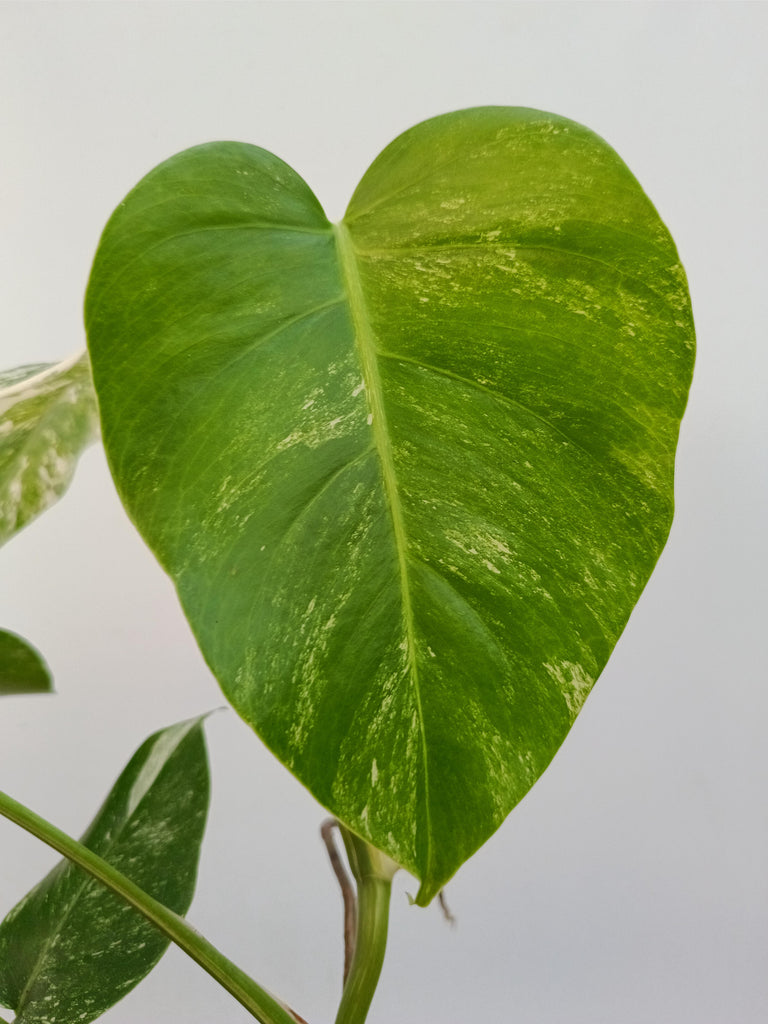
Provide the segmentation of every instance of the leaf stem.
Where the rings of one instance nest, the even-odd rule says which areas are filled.
[[[260,986],[222,954],[181,917],[150,896],[100,857],[6,794],[0,791],[0,814],[12,821],[49,845],[119,895],[178,946],[232,995],[252,1016],[263,1024],[296,1024],[297,1016],[284,1004]]]
[[[385,855],[340,825],[352,872],[356,880],[358,889],[356,942],[349,974],[345,984],[335,1024],[363,1024],[367,1016],[381,971],[385,954],[392,878],[398,866]]]
[[[344,868],[341,857],[334,842],[333,831],[335,827],[341,829],[339,822],[334,819],[328,819],[321,826],[321,835],[327,851],[331,865],[339,885],[342,895],[344,911],[344,963],[343,982],[346,983],[350,970],[356,942],[357,914],[357,903],[355,889],[352,882]]]

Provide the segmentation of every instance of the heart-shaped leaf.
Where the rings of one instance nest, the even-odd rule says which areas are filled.
[[[0,630],[0,695],[22,694],[52,692],[50,673],[42,657],[27,641],[15,634],[4,630]]]
[[[71,480],[79,456],[83,449],[99,437],[99,421],[87,354],[80,354],[61,363],[20,367],[0,374],[0,545],[61,497]]]
[[[214,143],[183,152],[152,171],[116,210],[103,235],[88,288],[86,322],[108,458],[127,509],[172,578],[204,655],[236,709],[330,812],[420,878],[419,903],[427,902],[545,771],[610,653],[664,545],[673,513],[673,457],[693,366],[693,329],[685,277],[667,230],[628,169],[604,141],[572,121],[522,108],[479,108],[428,120],[392,142],[365,174],[340,225],[330,225],[307,185],[275,156],[248,144]]]
[[[14,908],[0,926],[0,1003],[16,1010],[15,1024],[87,1024],[117,1002],[153,968],[167,948],[170,940],[111,891],[65,859]],[[184,915],[192,899],[209,798],[209,777],[201,718],[167,728],[151,736],[132,757],[81,842],[173,911]]]

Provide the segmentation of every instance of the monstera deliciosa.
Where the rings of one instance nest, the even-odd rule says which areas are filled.
[[[694,336],[685,277],[669,234],[628,168],[604,141],[575,122],[529,109],[490,107],[453,113],[419,124],[387,147],[362,178],[341,224],[331,225],[306,183],[278,158],[250,144],[214,143],[184,151],[156,168],[119,205],[103,234],[87,294],[86,322],[105,445],[119,491],[137,526],[174,581],[200,647],[229,700],[274,752],[333,815],[421,879],[418,902],[426,903],[490,834],[545,770],[598,677],[659,555],[672,519],[674,453],[692,371]]]

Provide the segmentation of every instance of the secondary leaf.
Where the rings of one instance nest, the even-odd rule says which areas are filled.
[[[331,226],[307,185],[276,157],[248,144],[215,143],[183,152],[152,171],[116,210],[103,235],[87,293],[86,322],[108,458],[124,503],[175,584],[204,654],[234,707],[331,813],[422,879],[418,902],[426,903],[538,779],[561,743],[616,642],[665,542],[673,511],[673,457],[693,366],[693,329],[685,277],[669,234],[631,173],[604,141],[571,120],[520,108],[478,108],[426,121],[389,145],[360,182],[342,224]]]
[[[18,635],[4,630],[0,630],[0,695],[22,694],[48,692],[52,690],[50,674],[42,656],[30,645]]]
[[[0,926],[0,1003],[16,1011],[15,1024],[87,1024],[117,1002],[154,967],[170,941],[121,899],[65,859],[15,907]],[[209,778],[201,718],[170,727],[153,735],[135,752],[81,842],[173,911],[184,915],[192,899],[209,797]]]
[[[99,421],[87,354],[83,353],[59,364],[46,364],[20,367],[0,374],[0,545],[56,501],[68,487],[78,458],[83,449],[99,437]]]

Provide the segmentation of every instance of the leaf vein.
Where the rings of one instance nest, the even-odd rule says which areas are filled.
[[[382,390],[381,376],[377,362],[378,353],[358,269],[355,247],[344,223],[334,226],[336,235],[342,274],[347,288],[351,313],[372,417],[372,430],[379,456],[385,492],[388,500],[400,573],[402,606],[411,680],[413,687],[419,723],[425,791],[424,800],[426,832],[426,861],[428,874],[433,856],[429,800],[429,778],[424,717],[416,652],[415,625],[408,565],[408,542],[401,505],[391,443],[387,430],[387,421]]]

